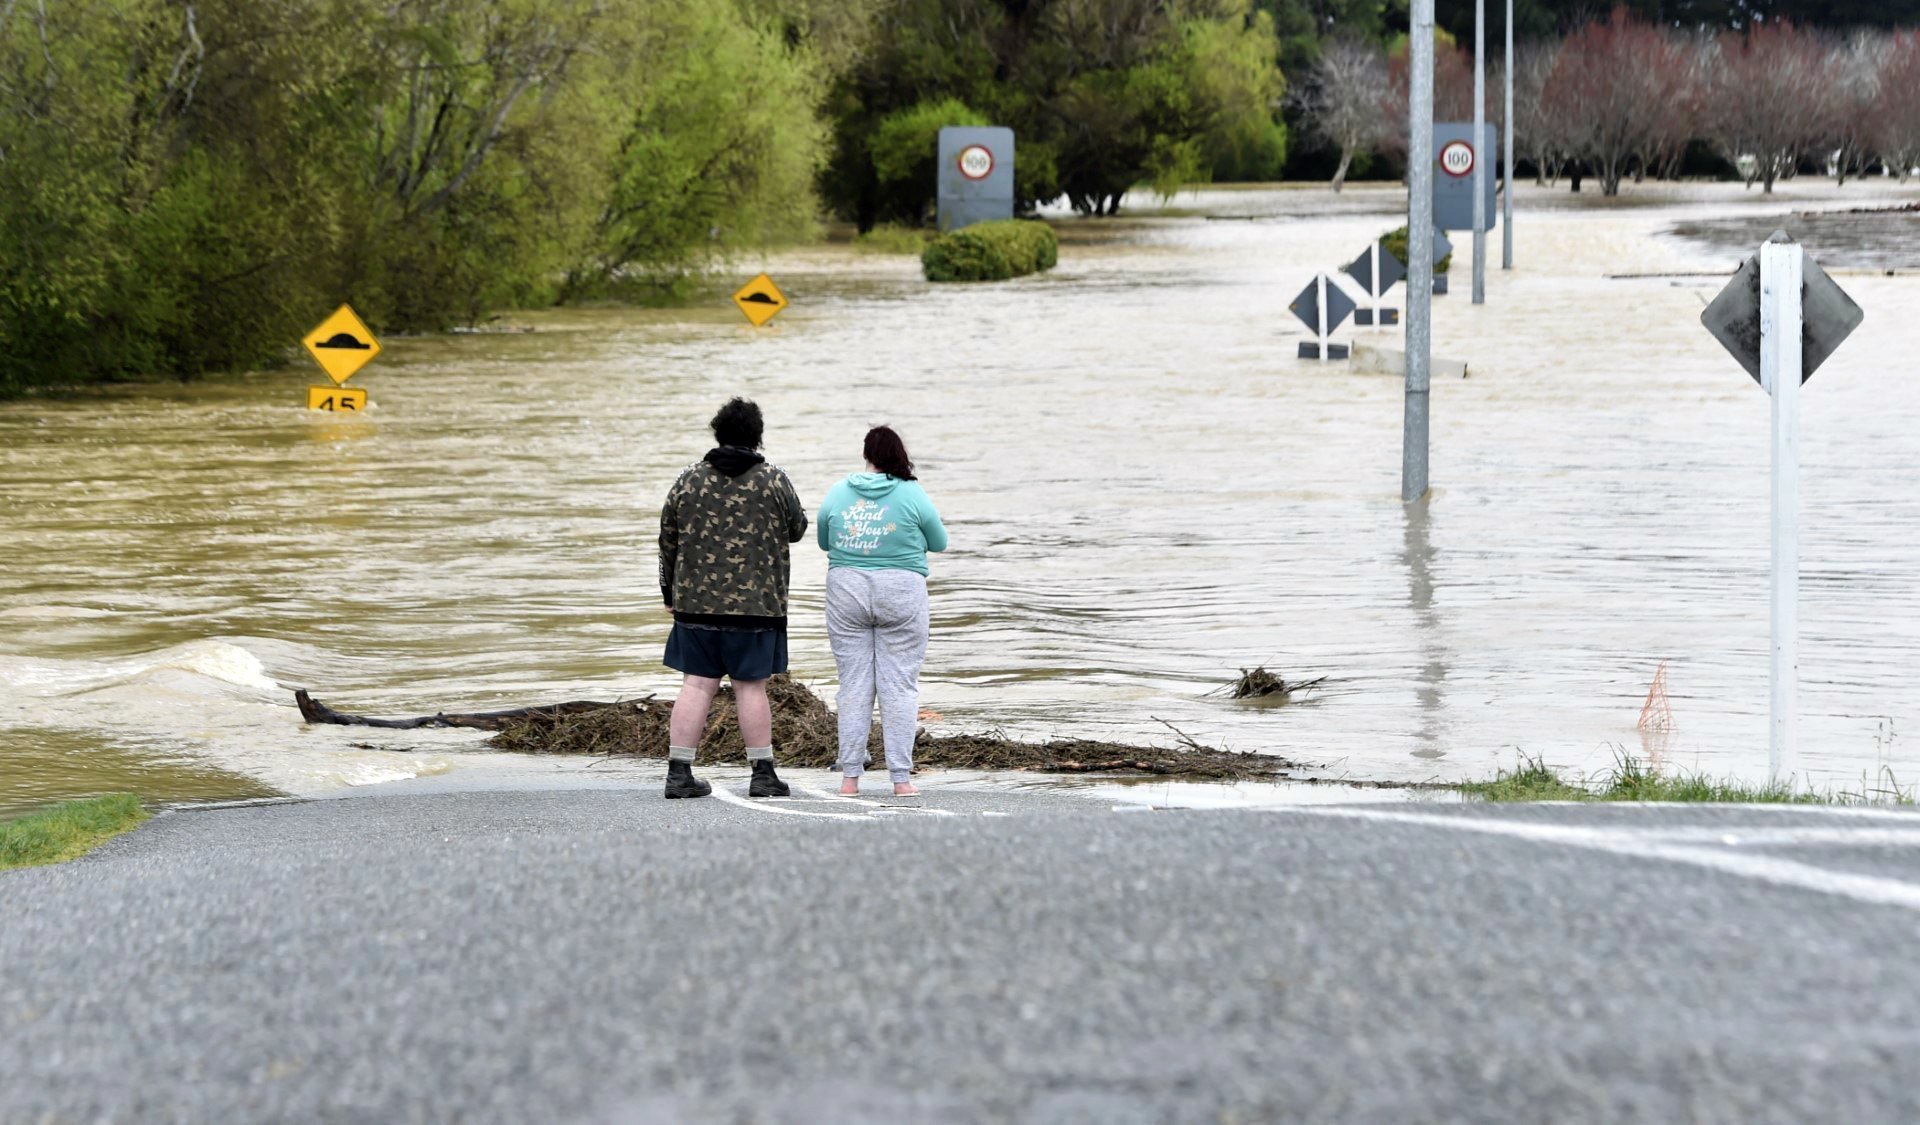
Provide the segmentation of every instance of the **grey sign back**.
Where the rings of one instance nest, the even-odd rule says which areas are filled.
[[[937,176],[938,226],[941,231],[953,230],[978,222],[1012,218],[1014,205],[1014,134],[1011,128],[992,126],[949,126],[939,130]]]
[[[1441,230],[1471,230],[1473,226],[1473,177],[1470,163],[1463,169],[1461,163],[1462,151],[1471,152],[1473,162],[1488,161],[1484,170],[1485,230],[1492,230],[1498,217],[1495,206],[1497,171],[1496,157],[1498,136],[1497,127],[1485,124],[1480,145],[1472,144],[1473,128],[1471,123],[1435,123],[1433,127],[1434,149],[1436,165],[1433,177],[1433,199],[1434,225]]]

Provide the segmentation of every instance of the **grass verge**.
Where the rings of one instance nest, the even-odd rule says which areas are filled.
[[[1858,790],[1804,790],[1781,784],[1755,785],[1688,774],[1666,775],[1629,756],[1619,756],[1614,767],[1596,778],[1575,783],[1566,781],[1540,759],[1523,756],[1517,769],[1500,771],[1493,780],[1461,783],[1458,787],[1463,794],[1491,802],[1562,801],[1609,802],[1864,804],[1912,805],[1916,802],[1912,789],[1900,787],[1888,773],[1877,786],[1869,786],[1864,780]]]
[[[79,857],[112,837],[131,829],[150,818],[137,797],[130,794],[117,794],[62,803],[11,821],[0,822],[0,870],[59,863]]]
[[[934,236],[933,232],[901,224],[880,224],[869,231],[856,236],[852,243],[854,249],[860,253],[873,254],[920,255]]]

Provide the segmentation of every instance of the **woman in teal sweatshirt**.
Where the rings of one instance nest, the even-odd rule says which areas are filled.
[[[918,795],[911,779],[913,745],[918,719],[918,677],[928,642],[930,619],[926,583],[928,553],[947,549],[948,535],[931,500],[916,479],[903,441],[889,426],[870,429],[864,444],[866,471],[852,474],[831,488],[818,513],[817,542],[829,555],[827,627],[838,670],[839,766],[843,775],[841,794],[857,795],[867,759],[867,745],[877,696],[886,758],[896,797]]]

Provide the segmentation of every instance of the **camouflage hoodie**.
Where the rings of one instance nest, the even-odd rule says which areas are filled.
[[[800,541],[808,527],[808,518],[787,475],[750,450],[724,446],[710,451],[705,459],[685,470],[670,490],[662,507],[659,543],[659,575],[663,599],[681,623],[757,628],[785,628],[790,567],[789,543]]]

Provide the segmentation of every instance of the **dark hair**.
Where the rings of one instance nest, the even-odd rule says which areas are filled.
[[[886,475],[908,481],[915,480],[914,467],[903,441],[891,427],[879,424],[868,431],[864,444],[864,455],[867,462]]]
[[[763,439],[764,424],[760,408],[752,401],[735,397],[722,406],[712,419],[711,426],[716,440],[723,446],[732,446],[753,450],[759,449]]]

